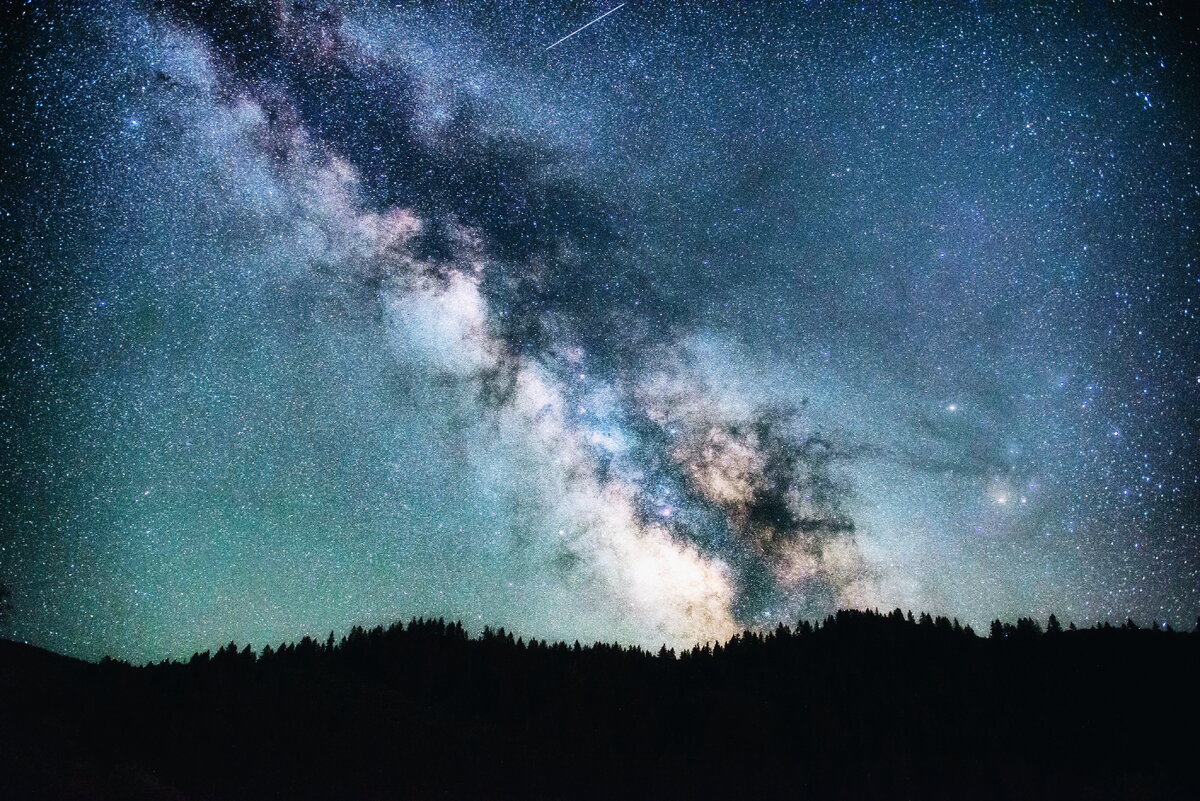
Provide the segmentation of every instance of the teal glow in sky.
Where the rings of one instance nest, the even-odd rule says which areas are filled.
[[[590,3],[257,4],[110,2],[69,10],[24,9],[5,76],[18,95],[5,111],[4,292],[0,578],[13,590],[13,635],[65,653],[141,660],[183,655],[232,640],[258,645],[413,615],[443,616],[547,638],[685,644],[844,606],[914,607],[980,624],[994,616],[1189,622],[1200,612],[1197,303],[1196,25],[1150,4],[927,5],[633,3],[551,49],[546,46],[610,8]]]

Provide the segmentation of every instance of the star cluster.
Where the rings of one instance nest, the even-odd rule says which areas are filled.
[[[590,3],[169,3],[25,6],[6,68],[4,290],[0,579],[13,590],[15,636],[77,655],[161,659],[233,639],[258,643],[420,614],[507,626],[540,637],[682,645],[847,606],[917,607],[971,621],[1053,613],[1083,623],[1128,617],[1187,625],[1200,610],[1196,217],[1196,25],[1171,4],[1054,4],[630,3],[549,51],[546,46],[611,8]]]

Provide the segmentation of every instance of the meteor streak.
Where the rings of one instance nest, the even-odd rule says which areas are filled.
[[[591,21],[548,46],[546,50],[551,49],[566,40],[570,38],[604,18],[624,6],[624,2]]]

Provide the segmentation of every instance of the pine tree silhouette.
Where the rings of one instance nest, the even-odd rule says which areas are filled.
[[[0,664],[25,692],[4,697],[5,729],[38,744],[39,775],[79,776],[80,765],[120,764],[177,789],[179,798],[611,797],[793,797],[800,787],[813,797],[998,798],[994,778],[1003,774],[1008,797],[1086,798],[1094,788],[1154,786],[1156,797],[1183,797],[1190,781],[1187,738],[1145,738],[1144,731],[1168,731],[1200,716],[1200,702],[1186,691],[1200,665],[1200,636],[1161,629],[1151,637],[1107,623],[1065,632],[1052,614],[1044,632],[1032,618],[991,622],[988,641],[940,614],[843,610],[815,624],[808,620],[680,649],[543,641],[498,628],[471,639],[460,623],[419,619],[300,642],[255,650],[232,642],[181,661],[136,668],[112,660],[56,673],[40,662],[22,674],[11,659]],[[1173,697],[1170,704],[1145,704],[1139,695],[1110,693],[1121,681],[1156,686]],[[31,792],[7,797],[142,797],[122,787],[113,792]],[[21,776],[13,743],[0,741],[0,776]],[[1088,757],[1110,746],[1128,757],[1098,764]],[[1069,677],[1069,685],[1047,685],[1046,676]]]

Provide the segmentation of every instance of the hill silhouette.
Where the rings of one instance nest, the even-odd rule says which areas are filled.
[[[460,624],[424,619],[256,651],[233,644],[188,660],[137,667],[111,660],[93,664],[0,640],[0,795],[7,798],[238,799],[283,798],[845,798],[1102,799],[1195,797],[1200,634],[1124,625],[1078,630],[1024,619],[1013,626],[996,620],[985,638],[947,618],[844,610],[820,623],[743,634],[726,643],[682,651],[525,641],[502,629],[471,639]]]

